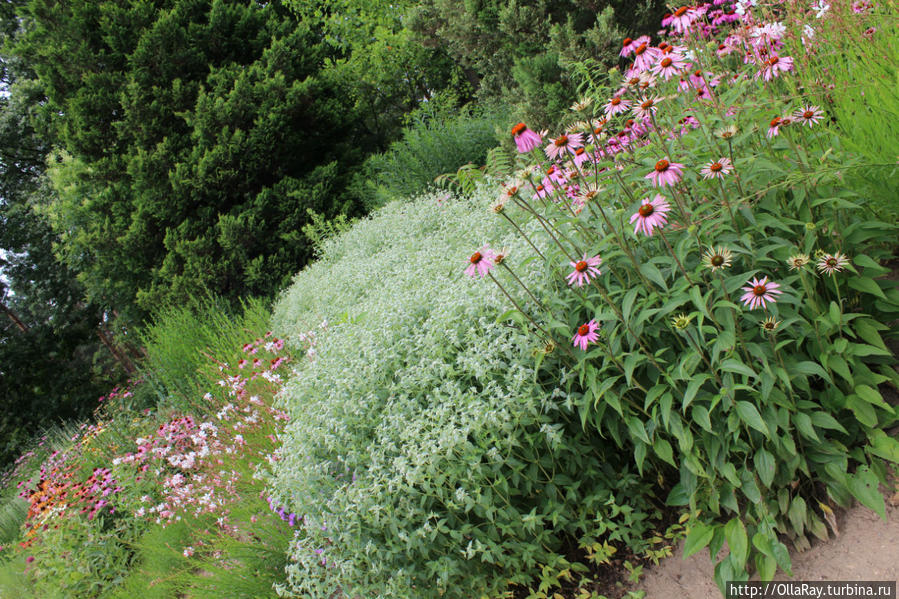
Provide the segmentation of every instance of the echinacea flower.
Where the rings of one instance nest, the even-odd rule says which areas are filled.
[[[512,132],[517,148],[520,153],[525,153],[529,152],[542,143],[542,137],[537,133],[531,130],[523,123],[519,123],[512,128]]]
[[[732,253],[728,248],[721,246],[711,248],[705,252],[702,259],[702,265],[713,271],[730,267],[732,264]]]
[[[645,178],[650,179],[653,185],[658,187],[665,186],[671,186],[677,183],[681,179],[682,175],[683,164],[670,162],[666,159],[661,159],[656,164],[654,168]]]
[[[714,135],[722,139],[729,139],[735,136],[738,130],[736,125],[732,124],[730,125],[719,129],[714,132]]]
[[[658,109],[658,98],[652,96],[640,98],[638,102],[634,104],[633,111],[634,116],[642,120],[643,119],[651,118]]]
[[[573,154],[577,147],[583,147],[583,136],[578,133],[562,134],[546,146],[544,150],[548,158],[555,160],[561,158],[567,153]]]
[[[641,231],[647,236],[653,236],[653,228],[660,228],[667,223],[667,217],[664,215],[670,210],[670,206],[662,195],[656,194],[655,199],[644,198],[640,207],[637,212],[632,215],[630,222],[635,223],[635,234]]]
[[[810,262],[810,257],[806,254],[801,253],[790,256],[786,261],[791,270],[799,270],[801,269]]]
[[[678,55],[670,54],[661,58],[658,62],[653,65],[651,69],[654,74],[662,76],[666,80],[677,74],[685,68],[688,64]]]
[[[824,254],[818,261],[816,265],[819,272],[832,275],[836,272],[841,272],[849,263],[848,257],[840,252],[839,251],[834,254]]]
[[[597,333],[598,325],[594,318],[590,321],[580,326],[572,339],[574,346],[586,351],[588,344],[597,341],[599,337]]]
[[[690,326],[692,318],[684,313],[680,313],[673,317],[671,321],[672,326],[679,330],[683,330]]]
[[[769,128],[766,134],[767,138],[771,139],[779,134],[779,130],[783,123],[783,119],[780,117],[774,117],[769,124]]]
[[[805,124],[811,127],[821,121],[824,115],[823,111],[817,106],[806,106],[802,109],[796,110],[793,114],[793,119],[801,124]]]
[[[676,32],[681,34],[685,33],[696,18],[696,11],[688,6],[681,6],[670,17],[669,26]]]
[[[782,322],[777,320],[772,316],[770,316],[760,323],[762,330],[767,333],[774,333],[778,327]]]
[[[767,308],[767,302],[776,303],[776,296],[782,293],[779,289],[780,285],[769,281],[767,276],[760,280],[755,278],[748,282],[748,286],[741,289],[746,292],[741,298],[742,302],[752,310],[758,307]]]
[[[473,254],[469,259],[469,265],[464,272],[473,278],[477,276],[484,277],[495,265],[495,261],[496,254],[486,245]]]
[[[720,158],[719,160],[711,162],[703,167],[700,171],[704,179],[722,179],[727,175],[733,171],[733,166],[731,162],[728,158]]]
[[[592,105],[593,101],[593,96],[586,96],[571,105],[570,110],[577,112],[583,112]]]
[[[762,77],[765,81],[769,81],[779,76],[780,73],[785,72],[792,71],[794,67],[792,57],[783,57],[774,55],[764,61],[762,69],[756,73],[755,78]]]
[[[566,277],[569,285],[574,285],[581,287],[585,283],[590,281],[591,277],[598,277],[601,273],[598,268],[602,262],[602,258],[598,255],[588,258],[585,252],[582,259],[576,262],[573,261],[569,264],[575,269]]]
[[[632,103],[630,100],[625,100],[617,95],[610,99],[608,103],[604,107],[604,113],[610,117],[620,113],[625,112],[629,109]]]

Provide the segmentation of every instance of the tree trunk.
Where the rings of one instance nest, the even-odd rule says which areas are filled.
[[[29,327],[20,320],[14,312],[1,301],[0,302],[0,307],[7,315],[10,319],[23,333],[28,333]]]
[[[137,370],[129,358],[121,352],[119,350],[115,345],[109,334],[105,331],[101,325],[97,330],[97,334],[103,345],[107,348],[114,358],[122,367],[129,376],[133,375]]]

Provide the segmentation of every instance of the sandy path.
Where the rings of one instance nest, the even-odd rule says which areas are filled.
[[[899,507],[892,506],[887,501],[887,523],[869,509],[859,505],[844,513],[838,522],[841,535],[800,554],[792,553],[794,580],[824,581],[831,580],[899,580]],[[712,599],[721,596],[713,580],[713,567],[707,551],[702,551],[683,561],[681,543],[674,556],[649,569],[638,587],[646,591],[646,599]],[[779,580],[791,580],[782,571],[774,577]]]

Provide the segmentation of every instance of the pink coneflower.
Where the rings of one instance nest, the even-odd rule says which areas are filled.
[[[586,150],[586,149],[582,147],[575,150],[574,156],[572,160],[576,166],[581,166],[585,162],[591,158],[590,154]]]
[[[765,136],[770,139],[778,135],[780,127],[783,125],[783,119],[780,117],[774,117],[769,124],[769,128]]]
[[[658,109],[658,99],[651,96],[642,98],[633,106],[633,114],[640,119],[649,119]]]
[[[656,61],[659,57],[661,51],[656,48],[650,47],[647,41],[634,48],[634,57],[635,55],[633,70],[637,72],[633,74],[639,74],[639,72],[648,70]]]
[[[816,268],[823,274],[828,274],[832,275],[836,272],[842,271],[849,263],[848,257],[840,252],[839,251],[834,254],[824,254],[819,260],[816,265]]]
[[[651,71],[655,74],[661,76],[666,80],[677,74],[685,68],[687,64],[680,55],[672,53],[663,57],[656,63],[652,67]]]
[[[580,326],[573,338],[573,345],[586,351],[588,344],[597,341],[599,337],[597,333],[598,325],[594,318],[590,321]]]
[[[584,283],[589,282],[592,277],[600,276],[601,272],[598,268],[602,262],[602,258],[598,255],[588,258],[585,252],[582,260],[575,262],[573,261],[569,264],[575,269],[566,277],[569,285],[574,285],[581,287]]]
[[[632,215],[630,222],[635,225],[634,233],[636,234],[641,231],[647,236],[653,236],[653,228],[660,228],[667,223],[666,213],[670,210],[670,206],[662,195],[656,194],[655,199],[644,198],[640,207],[637,212]]]
[[[573,154],[577,147],[583,147],[583,136],[579,133],[570,133],[559,136],[546,146],[544,150],[548,158],[553,159],[561,159],[565,153],[569,153]]]
[[[671,15],[668,26],[672,28],[675,32],[683,34],[687,31],[692,24],[696,16],[696,12],[691,7],[683,6],[679,8]]]
[[[474,277],[479,276],[483,278],[495,265],[495,261],[496,254],[486,245],[473,254],[469,259],[469,266],[465,269],[465,274]]]
[[[519,123],[511,129],[517,148],[520,153],[525,153],[529,152],[542,143],[542,139],[540,135],[531,130],[523,123]]]
[[[714,179],[712,178],[722,179],[731,172],[734,170],[731,161],[727,158],[721,157],[719,160],[711,162],[703,167],[700,172],[705,179]]]
[[[790,57],[774,55],[763,62],[764,66],[756,74],[756,79],[762,76],[766,82],[779,76],[779,73],[793,71],[793,59]]]
[[[748,286],[741,289],[747,292],[741,296],[741,301],[752,310],[758,307],[767,308],[766,302],[776,303],[776,296],[782,293],[779,289],[779,284],[768,281],[767,276],[760,280],[755,278],[748,282]]]
[[[681,179],[682,175],[683,164],[670,162],[666,159],[662,159],[657,162],[653,170],[644,177],[652,181],[653,186],[671,186],[677,183]]]
[[[622,43],[622,48],[619,54],[622,57],[626,57],[633,52],[635,45],[633,39],[629,37],[625,37]]]
[[[630,100],[623,99],[619,96],[613,96],[604,107],[604,113],[610,117],[620,113],[625,112],[629,109],[632,103]]]
[[[817,106],[806,106],[803,108],[795,111],[793,114],[793,119],[801,124],[805,124],[811,127],[819,122],[823,119],[824,115],[823,111]]]

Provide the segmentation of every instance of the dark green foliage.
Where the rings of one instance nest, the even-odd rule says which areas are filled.
[[[41,178],[47,146],[31,126],[32,109],[41,93],[34,81],[16,76],[19,64],[5,64],[4,78],[9,94],[0,98],[0,247],[0,412],[0,471],[17,456],[33,434],[59,420],[86,416],[121,373],[111,366],[111,356],[101,345],[97,332],[103,332],[102,313],[96,305],[82,301],[83,291],[73,272],[57,261],[52,251],[56,238],[45,220],[30,208],[36,200],[53,194]]]
[[[53,115],[50,130],[64,150],[50,170],[59,198],[51,198],[43,208],[63,240],[58,252],[80,275],[90,299],[122,310],[132,321],[164,302],[179,302],[193,294],[215,291],[232,301],[249,294],[272,295],[312,254],[300,231],[310,208],[329,217],[356,209],[343,191],[342,172],[363,158],[363,149],[379,145],[378,135],[359,125],[352,99],[343,92],[340,74],[323,70],[327,62],[336,58],[336,51],[323,43],[316,21],[300,21],[278,2],[261,4],[220,0],[206,1],[60,3],[49,0],[32,0],[22,10],[24,31],[13,51],[34,68],[47,96],[45,110]]]
[[[488,150],[498,145],[497,129],[505,127],[507,116],[498,110],[475,110],[467,107],[456,108],[454,98],[439,96],[410,114],[401,140],[394,142],[386,152],[369,156],[358,178],[356,191],[369,209],[379,206],[391,200],[411,196],[433,185],[435,178],[471,162],[482,164],[486,159]]]
[[[552,2],[541,0],[458,2],[454,0],[425,0],[409,10],[409,25],[423,45],[441,48],[463,67],[466,79],[477,89],[479,99],[499,99],[513,107],[535,128],[551,125],[576,98],[577,91],[565,68],[567,62],[589,59],[601,59],[609,66],[617,64],[621,38],[626,36],[654,32],[664,9],[664,4],[657,0],[566,0]]]

